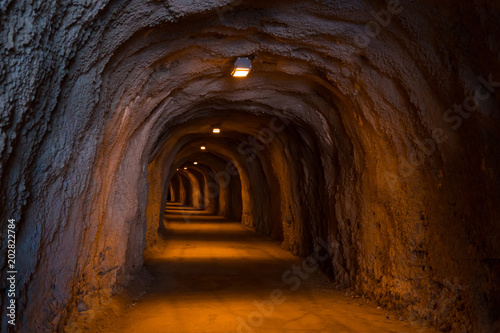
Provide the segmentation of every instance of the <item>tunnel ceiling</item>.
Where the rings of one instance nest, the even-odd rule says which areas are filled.
[[[500,324],[498,315],[499,247],[499,111],[500,51],[499,3],[492,1],[390,1],[180,1],[116,1],[90,2],[9,1],[0,4],[2,42],[0,144],[3,215],[19,220],[19,253],[26,259],[19,267],[19,327],[42,327],[42,331],[60,331],[82,316],[92,317],[86,309],[96,309],[131,280],[143,262],[143,253],[158,242],[170,182],[189,181],[202,192],[213,172],[222,180],[221,172],[234,170],[229,187],[218,186],[222,198],[239,192],[241,223],[282,241],[282,247],[301,257],[318,251],[319,244],[327,244],[329,259],[323,265],[337,286],[367,294],[379,303],[448,330],[484,330]],[[246,79],[236,79],[230,75],[237,57],[252,58],[252,71]],[[230,206],[214,208],[221,215],[233,216]],[[221,124],[221,134],[210,133],[214,124]],[[183,167],[196,161],[200,164],[185,171]],[[435,313],[436,303],[445,304]]]

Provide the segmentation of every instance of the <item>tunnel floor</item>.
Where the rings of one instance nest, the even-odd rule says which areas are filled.
[[[296,265],[301,265],[302,261],[280,248],[279,244],[260,234],[244,228],[242,224],[171,203],[167,208],[167,221],[168,237],[158,248],[155,255],[145,261],[145,266],[154,278],[149,292],[133,304],[129,304],[120,316],[106,328],[106,332],[329,332],[436,332],[432,329],[401,321],[396,315],[369,303],[365,299],[348,297],[333,288],[327,277],[318,271],[300,278],[300,285],[293,291],[289,288],[295,284],[282,282],[282,274]],[[282,295],[277,291],[272,295],[273,289],[282,291]]]

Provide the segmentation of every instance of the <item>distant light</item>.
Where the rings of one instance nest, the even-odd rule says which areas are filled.
[[[251,62],[249,58],[245,57],[240,57],[235,61],[235,66],[232,73],[230,74],[234,77],[246,77],[249,73],[251,70]]]
[[[201,146],[200,148],[201,150],[205,150],[207,148],[205,146]]]
[[[179,169],[180,168],[175,169],[178,171]]]
[[[199,163],[197,162],[193,162],[194,165],[197,165]]]
[[[213,124],[212,125],[212,129],[213,133],[220,133],[221,131],[220,123],[215,123]]]
[[[189,168],[185,167],[184,166],[184,170],[187,170]]]

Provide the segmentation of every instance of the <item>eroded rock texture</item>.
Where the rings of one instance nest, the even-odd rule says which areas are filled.
[[[143,251],[153,245],[162,233],[164,208],[170,191],[174,199],[230,217],[283,241],[283,247],[303,257],[318,250],[319,240],[328,243],[330,258],[323,264],[338,285],[372,297],[385,306],[400,309],[409,318],[422,319],[446,331],[488,332],[500,329],[500,191],[499,164],[500,14],[498,1],[274,1],[181,0],[149,1],[29,1],[0,2],[1,69],[0,165],[2,226],[9,217],[18,220],[19,319],[17,329],[23,332],[71,331],[76,317],[89,318],[142,267]],[[229,76],[236,57],[251,56],[254,71],[241,81]],[[217,137],[210,131],[215,123],[222,127]],[[5,281],[5,257],[0,260]],[[4,250],[5,229],[0,230]]]

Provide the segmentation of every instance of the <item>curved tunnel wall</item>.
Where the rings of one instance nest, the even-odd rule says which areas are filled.
[[[318,242],[327,243],[331,275],[338,284],[368,295],[387,306],[402,309],[410,316],[424,319],[444,329],[486,330],[498,324],[499,239],[498,84],[500,80],[498,6],[492,2],[406,2],[394,5],[379,1],[322,3],[314,1],[260,2],[194,1],[188,6],[174,0],[165,3],[142,1],[102,1],[86,4],[37,2],[36,11],[26,11],[27,2],[2,3],[2,31],[7,31],[3,49],[1,143],[2,216],[18,220],[19,279],[19,326],[55,331],[88,312],[77,310],[99,308],[142,264],[142,251],[155,240],[163,219],[169,181],[185,145],[209,132],[211,123],[222,123],[230,134],[220,156],[235,162],[241,180],[242,222],[282,240],[284,247],[301,256],[318,250]],[[235,57],[252,55],[254,69],[248,79],[236,81],[229,76]],[[261,130],[271,128],[273,116],[287,125],[268,142]],[[384,10],[391,20],[374,15]],[[250,140],[250,147],[239,146]]]

